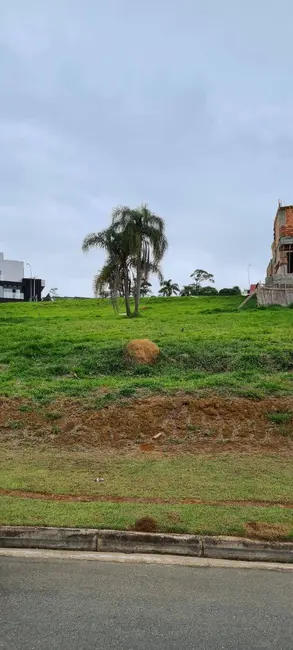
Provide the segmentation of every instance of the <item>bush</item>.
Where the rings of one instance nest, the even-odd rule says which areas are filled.
[[[218,295],[218,291],[215,287],[209,286],[205,286],[207,287],[200,287],[200,289],[198,291],[198,295],[205,296],[207,296]]]
[[[241,291],[239,287],[240,286],[235,286],[231,288],[224,288],[219,290],[219,295],[227,295],[225,296],[234,295],[241,295]]]

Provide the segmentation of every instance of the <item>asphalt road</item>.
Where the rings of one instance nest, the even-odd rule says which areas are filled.
[[[1,557],[0,562],[0,584],[1,588],[0,621],[0,650],[195,650],[256,650],[260,649],[293,650],[293,574],[271,571],[143,565],[104,563],[76,560],[44,560]]]

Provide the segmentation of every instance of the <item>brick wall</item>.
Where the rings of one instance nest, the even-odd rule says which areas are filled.
[[[285,213],[285,225],[280,226],[279,231],[280,238],[281,237],[293,237],[293,206],[291,206],[286,208]]]

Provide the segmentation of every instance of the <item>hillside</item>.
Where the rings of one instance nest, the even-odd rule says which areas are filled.
[[[0,364],[0,391],[7,396],[28,396],[43,398],[47,395],[81,396],[100,387],[112,389],[148,388],[152,390],[170,389],[174,390],[211,388],[233,394],[259,397],[268,394],[291,394],[293,359],[293,310],[277,308],[266,310],[253,308],[237,311],[241,297],[203,298],[154,298],[142,300],[141,318],[128,320],[122,315],[115,315],[110,304],[103,300],[59,301],[52,303],[2,304],[0,313],[1,341]],[[153,367],[130,367],[125,362],[123,351],[125,343],[134,338],[150,338],[160,347],[161,355],[159,363]]]
[[[248,310],[237,311],[240,297],[219,298],[199,298],[149,299],[142,302],[141,318],[132,320],[116,315],[106,301],[57,301],[52,304],[1,304],[1,351],[0,355],[1,399],[0,419],[1,461],[0,504],[2,524],[73,525],[119,528],[133,527],[137,518],[146,515],[153,517],[159,530],[234,534],[285,539],[293,536],[292,450],[293,380],[292,309],[257,310],[252,304]],[[161,355],[157,365],[137,367],[126,361],[123,348],[132,338],[150,338],[160,347]],[[101,485],[94,480],[100,476],[105,479]]]

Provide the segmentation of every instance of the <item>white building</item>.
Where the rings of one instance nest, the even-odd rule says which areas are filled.
[[[17,299],[23,299],[23,295],[21,291],[21,287],[24,276],[24,262],[12,260],[4,260],[4,254],[0,252],[0,298]]]
[[[24,261],[8,260],[4,259],[4,254],[0,251],[0,301],[7,300],[41,300],[41,293],[45,285],[44,281],[37,278],[24,278]]]

